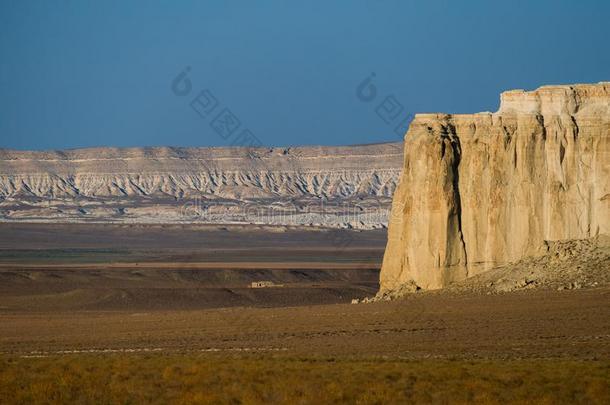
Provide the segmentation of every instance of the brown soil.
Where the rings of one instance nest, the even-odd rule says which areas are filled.
[[[533,291],[501,295],[458,296],[426,295],[401,301],[354,305],[343,304],[278,308],[232,308],[172,311],[149,309],[145,311],[54,311],[25,312],[3,311],[0,326],[0,348],[3,353],[42,354],[49,352],[96,351],[179,351],[282,352],[305,355],[388,356],[395,358],[551,358],[610,359],[610,289],[588,289],[562,292]]]
[[[28,228],[0,228],[4,233],[0,275],[0,352],[24,355],[47,355],[51,353],[148,351],[175,352],[280,353],[312,356],[321,355],[351,357],[389,356],[393,358],[537,358],[610,359],[610,286],[564,291],[553,289],[528,290],[489,295],[478,291],[414,294],[400,301],[350,305],[351,297],[371,296],[376,290],[378,264],[363,267],[363,263],[373,263],[381,258],[384,240],[378,233],[356,232],[349,252],[341,248],[330,249],[319,232],[286,230],[273,236],[264,230],[223,230],[213,229],[179,230],[135,227],[101,228],[65,227],[60,235],[34,224]],[[194,250],[192,245],[181,251],[175,238],[207,240],[221,248],[221,233],[240,244],[240,254],[230,256],[231,266],[199,266],[208,256],[216,261],[218,253]],[[170,235],[167,244],[149,251],[145,242],[124,243],[142,233],[151,241],[156,231],[160,241]],[[255,280],[273,281],[285,287],[251,289],[246,285]],[[279,248],[262,252],[258,244],[267,237],[276,237]],[[19,248],[42,249],[37,256],[14,248],[28,238],[23,233],[30,235],[31,244]],[[101,246],[92,245],[91,232],[99,232]],[[52,262],[53,266],[42,268],[37,265]],[[120,238],[115,243],[110,235]]]
[[[185,310],[237,306],[290,306],[341,303],[349,303],[351,299],[374,294],[378,288],[378,272],[385,243],[385,233],[378,231],[356,231],[319,229],[309,230],[281,227],[238,226],[226,227],[195,225],[191,227],[174,225],[101,225],[1,224],[0,229],[0,310],[9,311],[128,310]],[[257,281],[271,281],[283,287],[251,289],[250,284]]]

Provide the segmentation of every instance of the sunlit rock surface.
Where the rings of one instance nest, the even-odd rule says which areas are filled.
[[[435,289],[480,273],[493,267],[539,253],[545,241],[588,238],[610,233],[610,83],[546,86],[530,92],[516,90],[502,93],[499,112],[461,115],[435,114],[417,114],[405,138],[405,156],[402,178],[394,196],[387,246],[381,274],[381,291],[390,291],[413,285],[426,289]]]

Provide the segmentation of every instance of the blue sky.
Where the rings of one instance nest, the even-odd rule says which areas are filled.
[[[55,149],[100,146],[228,146],[245,129],[264,145],[339,144],[371,143],[398,140],[396,124],[416,112],[473,112],[497,109],[499,92],[514,88],[534,89],[540,85],[610,80],[610,1],[520,1],[506,2],[476,1],[271,1],[16,1],[0,0],[0,147],[20,149]],[[196,113],[189,103],[206,88],[218,104],[206,117]],[[227,108],[240,124],[231,135],[214,130],[211,122]],[[191,91],[182,97],[172,92],[172,81],[188,65]],[[357,96],[357,86],[374,71],[375,99],[366,102]]]

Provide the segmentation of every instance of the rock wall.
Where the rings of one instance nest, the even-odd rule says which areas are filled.
[[[467,115],[417,114],[405,137],[404,166],[400,183],[394,195],[387,246],[380,279],[382,292],[413,286],[428,289],[436,289],[504,264],[538,253],[546,240],[582,239],[610,233],[610,82],[596,84],[545,86],[530,92],[519,90],[502,93],[499,112]]]
[[[392,195],[397,185],[402,159],[402,145],[398,143],[337,147],[257,148],[101,148],[40,152],[0,150],[0,220],[88,221],[177,222],[199,220],[212,223],[255,222],[260,223],[315,224],[335,226],[369,226],[382,225],[387,219]],[[350,209],[340,207],[346,201],[363,203]],[[273,204],[278,204],[277,209],[264,211]],[[365,217],[367,213],[380,215]]]

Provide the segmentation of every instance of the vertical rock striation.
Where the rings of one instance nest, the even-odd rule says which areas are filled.
[[[400,183],[394,195],[387,247],[381,273],[381,291],[388,291],[414,284],[425,289],[434,289],[488,270],[492,267],[536,254],[546,241],[587,238],[610,233],[610,82],[596,84],[545,86],[530,92],[519,90],[502,93],[499,112],[462,115],[432,114],[417,114],[405,138],[404,166]]]
[[[402,165],[402,143],[345,146],[266,148],[225,147],[217,148],[98,148],[57,151],[16,151],[0,149],[0,221],[90,222],[219,223],[245,223],[370,228],[386,226],[393,192],[396,186]]]

